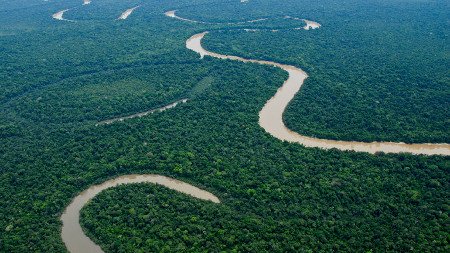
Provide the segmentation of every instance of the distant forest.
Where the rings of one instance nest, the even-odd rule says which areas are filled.
[[[185,41],[195,33],[210,30],[203,45],[213,51],[295,65],[307,71],[310,76],[285,113],[284,119],[288,127],[305,135],[342,140],[450,143],[449,28],[447,1],[353,0],[343,2],[338,0],[302,1],[251,0],[247,2],[202,0],[136,1],[93,0],[90,5],[82,6],[82,1],[4,0],[0,6],[0,211],[0,252],[67,252],[61,237],[60,216],[73,197],[92,185],[120,175],[149,173],[166,175],[207,190],[220,198],[221,204],[202,201],[152,184],[125,185],[102,192],[81,211],[81,223],[87,235],[107,252],[387,252],[447,252],[449,248],[450,158],[443,156],[419,156],[407,154],[371,154],[309,148],[280,141],[266,133],[258,124],[258,112],[288,77],[281,69],[204,57],[185,48]],[[190,102],[161,113],[104,126],[94,126],[98,121],[151,109],[188,97]],[[191,19],[223,23],[270,17],[264,22],[236,25],[191,23],[165,17],[163,12],[178,9],[178,15]],[[310,31],[286,29],[299,26],[300,20],[284,20],[285,15],[313,20],[322,24],[322,28]],[[123,10],[141,5],[126,21],[115,20]],[[78,22],[52,20],[52,13],[69,8],[64,17]],[[278,32],[244,32],[241,28],[282,29]]]

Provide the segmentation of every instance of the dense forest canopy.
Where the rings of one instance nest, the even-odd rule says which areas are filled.
[[[301,92],[291,104],[285,115],[285,121],[290,129],[312,136],[344,140],[421,142],[450,142],[449,77],[449,35],[448,9],[442,8],[449,4],[431,2],[415,4],[410,2],[398,4],[379,3],[348,5],[348,9],[339,9],[335,11],[303,10],[297,13],[290,10],[283,5],[278,7],[280,13],[285,13],[291,16],[313,17],[322,24],[322,29],[312,32],[284,31],[280,33],[244,33],[237,31],[223,32],[216,36],[210,36],[206,38],[205,44],[210,50],[248,57],[287,63],[304,68],[310,76]],[[183,15],[202,15],[187,9]],[[268,43],[261,47],[261,41]],[[212,8],[225,8],[216,5]]]
[[[258,126],[258,112],[288,76],[282,70],[260,65],[206,58],[202,60],[197,54],[185,48],[185,41],[195,33],[210,30],[204,41],[204,47],[218,52],[291,64],[306,70],[310,76],[283,117],[288,127],[303,134],[336,139],[369,141],[376,140],[412,142],[450,142],[450,78],[448,1],[412,1],[394,0],[346,1],[252,0],[248,1],[176,0],[117,1],[95,0],[85,7],[80,0],[45,1],[37,0],[18,1],[0,0],[0,219],[0,252],[67,252],[60,236],[61,226],[60,215],[73,197],[91,185],[123,174],[148,173],[167,175],[208,190],[220,198],[221,204],[206,202],[151,184],[128,185],[103,192],[82,210],[81,222],[87,234],[107,252],[181,251],[302,252],[338,251],[357,252],[447,252],[449,243],[450,158],[443,156],[418,156],[406,154],[371,154],[331,150],[327,151],[278,141]],[[105,126],[94,126],[97,121],[152,109],[187,97],[190,101],[168,111]],[[309,31],[286,29],[297,27],[303,21],[282,19],[285,15],[313,20],[322,24],[322,29]],[[192,19],[224,24],[188,23],[163,16],[167,10],[178,10],[178,15]],[[77,22],[65,22],[52,19],[52,13],[69,8],[64,17]],[[124,10],[140,5],[127,20],[115,20]],[[224,23],[269,17],[265,22],[231,25]],[[282,29],[278,32],[243,32],[242,28]]]

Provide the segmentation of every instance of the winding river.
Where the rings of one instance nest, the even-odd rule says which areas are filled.
[[[262,109],[259,114],[259,124],[263,129],[274,137],[284,141],[292,142],[301,144],[307,147],[312,147],[326,149],[336,149],[344,151],[348,151],[367,152],[373,154],[378,152],[391,153],[408,153],[426,155],[450,155],[450,145],[445,143],[439,144],[428,143],[414,144],[410,144],[399,142],[377,142],[341,141],[315,138],[302,135],[287,128],[284,123],[283,118],[283,114],[289,103],[299,91],[305,80],[308,76],[306,72],[294,66],[268,61],[242,58],[242,57],[227,55],[211,52],[202,47],[201,41],[208,32],[205,32],[194,35],[186,41],[186,47],[200,54],[201,58],[207,55],[215,58],[262,64],[281,68],[289,73],[289,77],[272,98],[268,100]],[[320,24],[313,21],[285,16],[284,18],[304,21],[307,24],[302,28],[294,28],[307,30],[321,28]],[[169,17],[185,21],[194,22],[199,23],[196,21],[182,18],[177,16],[175,11],[169,11],[164,14]]]
[[[61,220],[63,224],[61,233],[62,239],[70,253],[103,253],[102,249],[85,235],[79,222],[80,214],[81,209],[91,200],[97,195],[104,190],[118,186],[122,184],[149,183],[160,185],[205,201],[211,201],[214,203],[220,203],[220,201],[215,195],[184,182],[160,175],[148,174],[143,175],[125,175],[105,182],[101,184],[92,186],[75,197],[65,210],[61,217]]]
[[[289,73],[289,77],[279,89],[273,97],[269,99],[259,113],[259,125],[267,132],[280,140],[302,144],[307,147],[312,147],[326,149],[334,149],[373,153],[379,152],[392,153],[407,153],[429,155],[450,155],[450,144],[410,144],[390,142],[375,142],[369,143],[353,141],[338,141],[308,137],[292,131],[285,126],[282,117],[285,110],[289,103],[299,91],[305,80],[308,76],[306,72],[294,66],[268,61],[242,58],[237,56],[225,55],[211,52],[202,47],[202,40],[208,31],[194,35],[186,41],[186,47],[198,53],[201,57],[210,56],[215,58],[239,61],[246,63],[256,63],[280,68]],[[63,224],[61,235],[68,250],[73,253],[102,253],[101,248],[88,238],[84,233],[79,223],[80,212],[83,207],[98,194],[104,190],[121,184],[144,183],[151,183],[161,185],[179,192],[187,194],[199,199],[220,203],[219,199],[212,194],[186,183],[160,175],[150,174],[146,175],[126,175],[105,182],[99,185],[92,186],[77,196],[73,200],[65,210],[61,218]],[[114,122],[147,115],[156,111],[162,111],[174,107],[179,103],[188,101],[184,99],[163,107],[132,115],[99,122],[98,124],[110,124]],[[302,19],[307,24],[302,29],[306,30],[320,28],[320,23]],[[164,15],[181,20],[198,23],[203,23],[186,19],[176,16],[175,11],[169,11]],[[65,10],[52,15],[57,19],[64,20],[62,16]]]
[[[345,151],[351,151],[366,152],[374,154],[378,152],[393,153],[407,153],[427,155],[450,155],[450,144],[411,144],[391,142],[373,142],[369,143],[354,141],[342,141],[322,139],[304,136],[288,129],[285,125],[282,118],[284,112],[289,103],[300,89],[308,75],[302,70],[294,66],[269,61],[248,59],[236,56],[224,55],[208,51],[202,47],[201,41],[208,32],[205,32],[195,35],[188,39],[186,43],[187,48],[198,53],[202,58],[207,55],[215,58],[262,64],[281,68],[289,73],[289,77],[282,86],[271,99],[270,98],[259,113],[259,123],[262,128],[276,138],[285,141],[298,143],[308,147],[313,147],[325,149],[337,149]],[[310,24],[303,29],[311,29]]]

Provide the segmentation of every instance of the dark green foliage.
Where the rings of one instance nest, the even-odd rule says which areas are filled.
[[[54,123],[61,123],[80,122],[90,120],[98,121],[116,116],[126,115],[134,112],[145,111],[149,109],[162,106],[183,97],[187,97],[191,91],[196,86],[209,75],[204,69],[199,69],[200,65],[193,63],[191,64],[162,64],[153,66],[129,68],[123,70],[107,71],[70,78],[45,88],[25,95],[10,102],[9,107],[19,111],[18,115],[35,122]]]
[[[448,59],[444,53],[448,48],[446,22],[431,23],[431,14],[442,15],[446,2],[436,1],[436,5],[409,1],[378,1],[374,12],[373,4],[360,1],[251,1],[245,5],[228,1],[217,3],[207,0],[124,2],[105,0],[94,1],[88,8],[80,8],[81,1],[3,1],[0,5],[0,215],[0,252],[66,252],[60,236],[60,215],[73,197],[91,185],[125,174],[138,173],[164,174],[190,183],[217,195],[223,203],[215,204],[198,200],[163,188],[150,185],[131,185],[109,190],[101,194],[82,211],[82,223],[88,234],[108,252],[169,251],[212,251],[275,252],[279,251],[400,252],[448,252],[449,176],[450,161],[448,157],[403,155],[369,154],[312,149],[278,141],[258,126],[258,112],[288,76],[283,71],[271,67],[205,58],[185,49],[185,40],[195,33],[210,29],[220,30],[253,27],[248,25],[207,25],[187,23],[163,17],[164,10],[179,9],[182,16],[220,22],[267,17],[279,18],[253,26],[269,29],[294,27],[296,23],[281,20],[282,15],[304,17],[324,23],[321,30],[271,33],[213,32],[204,39],[207,47],[222,52],[294,64],[308,70],[310,78],[287,112],[285,118],[289,126],[301,132],[333,138],[376,139],[411,141],[448,141]],[[188,96],[190,101],[171,110],[111,125],[95,127],[94,122],[113,116],[126,115],[149,109]],[[61,22],[50,19],[53,12],[78,5],[65,17],[81,20],[77,23]],[[125,8],[143,4],[127,21],[113,21]],[[396,16],[398,29],[387,23],[383,33],[377,17]],[[382,102],[377,112],[369,113],[369,105],[376,99]],[[343,122],[321,127],[320,123],[337,117]],[[387,126],[381,134],[370,122]],[[422,23],[413,12],[421,7]],[[352,126],[353,117],[361,124]],[[383,70],[382,81],[376,70]],[[392,72],[387,71],[394,64],[397,68]],[[380,115],[393,115],[390,120]],[[414,71],[420,65],[423,72]]]
[[[295,98],[286,111],[284,118],[288,127],[309,136],[343,140],[423,142],[446,143],[450,142],[450,103],[449,74],[450,65],[448,55],[450,48],[448,14],[448,3],[440,2],[421,3],[373,2],[363,4],[351,1],[337,5],[327,5],[321,11],[318,4],[305,5],[305,9],[298,13],[292,10],[293,1],[281,1],[273,9],[286,15],[309,18],[322,24],[322,29],[311,31],[286,31],[275,33],[262,32],[246,33],[238,31],[224,32],[206,37],[204,44],[212,51],[258,59],[265,59],[294,65],[304,69],[310,76],[299,94]],[[295,5],[304,5],[301,0]],[[193,12],[186,11],[186,16]]]

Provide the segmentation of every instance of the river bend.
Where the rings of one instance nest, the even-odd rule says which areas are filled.
[[[269,61],[249,59],[236,56],[224,55],[208,51],[202,47],[201,41],[208,32],[204,32],[192,36],[186,42],[186,47],[198,53],[201,57],[210,56],[215,58],[267,65],[281,68],[289,73],[289,77],[272,98],[269,99],[259,113],[259,125],[267,132],[276,138],[285,141],[298,143],[308,147],[313,147],[325,149],[334,149],[373,153],[379,152],[392,153],[406,153],[430,155],[450,155],[450,144],[410,144],[390,142],[375,142],[369,143],[353,141],[338,141],[308,137],[292,131],[285,126],[282,117],[286,108],[289,103],[299,91],[305,80],[308,76],[306,72],[297,67]],[[187,194],[199,199],[220,203],[219,199],[212,194],[189,184],[160,175],[148,174],[146,175],[125,175],[105,182],[99,185],[92,186],[77,196],[73,200],[65,210],[61,218],[63,224],[61,235],[68,250],[73,253],[103,253],[100,247],[88,238],[84,233],[79,222],[80,210],[101,191],[123,184],[138,183],[151,183],[161,185],[179,192]],[[305,30],[319,28],[320,24],[312,21],[302,20],[306,23]],[[105,124],[134,117],[140,117],[142,113],[103,122]],[[191,22],[197,22],[177,17],[173,11],[165,13],[168,16]],[[62,19],[63,10],[55,14],[53,18]],[[171,108],[176,105],[170,104]],[[147,114],[153,112],[148,110]]]
[[[102,249],[85,235],[79,222],[80,214],[81,209],[98,194],[103,191],[110,188],[116,187],[123,184],[150,183],[160,185],[205,201],[211,201],[214,203],[220,203],[220,200],[213,194],[184,182],[161,175],[149,174],[143,175],[125,175],[105,182],[101,184],[92,186],[75,197],[65,210],[61,218],[63,224],[61,233],[62,239],[70,253],[103,253]]]
[[[281,68],[289,73],[289,77],[272,98],[268,100],[262,109],[259,113],[259,125],[267,132],[273,136],[283,141],[298,143],[308,147],[312,147],[326,149],[336,149],[346,151],[368,152],[373,154],[378,152],[391,153],[408,153],[426,155],[450,155],[450,144],[434,144],[430,143],[418,144],[411,144],[392,142],[370,142],[372,143],[353,141],[343,141],[322,139],[305,136],[291,130],[286,127],[283,120],[283,114],[289,103],[299,91],[305,80],[308,76],[306,72],[294,66],[282,64],[274,62],[261,60],[247,59],[238,56],[224,55],[208,51],[202,47],[201,41],[208,32],[203,32],[193,36],[186,41],[186,47],[200,54],[201,58],[205,56],[210,56],[215,58],[262,64]],[[308,24],[303,28],[306,30],[319,28],[320,24],[313,22]]]
[[[283,114],[289,103],[300,90],[308,74],[299,68],[289,65],[268,61],[242,58],[237,56],[227,55],[211,52],[203,48],[201,41],[208,32],[208,31],[194,35],[186,41],[186,47],[191,50],[200,54],[201,58],[207,55],[215,58],[233,60],[244,62],[256,63],[264,65],[268,65],[280,68],[288,72],[289,76],[285,83],[281,86],[273,97],[269,99],[259,113],[259,125],[267,132],[279,140],[302,144],[307,147],[327,149],[336,149],[344,151],[350,151],[365,152],[373,154],[380,152],[389,153],[407,153],[425,155],[439,155],[450,156],[450,145],[446,143],[437,144],[431,143],[409,144],[401,142],[372,142],[346,141],[332,140],[316,138],[305,136],[291,130],[286,127],[283,120]],[[296,30],[301,29],[308,30],[317,29],[321,27],[319,23],[314,21],[287,16],[284,19],[291,19],[305,22],[305,26],[301,28],[293,28]],[[190,22],[201,23],[201,22],[187,19],[177,16],[175,11],[169,11],[164,14],[168,17]],[[242,30],[247,31],[250,29],[243,29]]]

